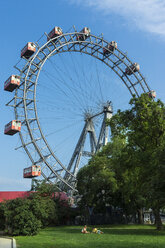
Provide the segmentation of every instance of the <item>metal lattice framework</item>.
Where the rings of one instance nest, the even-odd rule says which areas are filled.
[[[31,161],[32,164],[37,164],[42,165],[42,176],[46,179],[53,182],[60,182],[61,188],[67,188],[71,190],[75,190],[76,175],[78,167],[78,162],[72,171],[71,168],[75,159],[79,160],[80,152],[82,156],[82,149],[85,136],[88,131],[91,137],[91,148],[92,152],[96,152],[99,148],[99,143],[96,139],[91,117],[87,120],[85,125],[70,162],[67,168],[56,156],[49,145],[43,133],[39,120],[36,103],[37,83],[42,68],[47,60],[52,56],[62,53],[83,53],[93,57],[98,60],[99,60],[112,70],[122,81],[127,88],[131,95],[135,95],[138,97],[144,92],[149,92],[150,89],[141,73],[139,72],[132,72],[131,77],[125,74],[125,69],[130,68],[133,63],[127,56],[127,55],[117,48],[113,51],[108,50],[108,54],[104,55],[103,48],[107,46],[109,42],[103,39],[103,37],[99,37],[92,34],[86,40],[78,41],[77,38],[82,33],[75,31],[71,33],[65,33],[48,41],[41,45],[36,42],[37,49],[36,53],[29,59],[22,58],[20,62],[15,67],[19,72],[21,79],[21,84],[15,91],[15,97],[6,105],[14,107],[16,121],[20,119],[25,131],[19,133],[22,145],[18,148],[23,147]],[[100,133],[101,137],[99,139],[103,138],[103,131],[105,131],[105,121],[103,121],[102,127]],[[107,111],[104,111],[104,117],[106,119]],[[45,33],[45,37],[47,41],[47,34]],[[32,149],[36,151],[34,155]]]

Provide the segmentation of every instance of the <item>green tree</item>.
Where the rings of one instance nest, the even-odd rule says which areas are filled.
[[[42,196],[47,196],[51,197],[51,198],[55,196],[55,192],[59,192],[59,190],[57,186],[55,186],[57,185],[49,182],[46,181],[48,180],[41,180],[43,181],[35,180],[33,178],[33,190]]]
[[[57,189],[56,185],[50,184],[45,181],[41,182],[36,182],[35,187],[35,191],[31,192],[31,193],[26,199],[19,198],[12,200],[7,201],[0,204],[0,218],[1,222],[0,224],[0,228],[5,229],[8,234],[17,235],[36,235],[40,228],[53,224],[57,225],[66,223],[70,217],[70,207],[67,200],[61,200],[59,192],[59,197],[55,194],[57,193]]]
[[[50,206],[50,208],[44,209],[43,209],[41,213],[42,217],[42,222],[46,223],[45,218],[46,217],[47,221],[49,223],[61,225],[62,224],[66,224],[69,219],[70,219],[71,213],[71,209],[69,203],[69,198],[66,197],[66,200],[61,200],[61,196],[60,198],[61,193],[56,185],[48,182],[46,180],[42,181],[40,181],[36,180],[34,184],[35,194],[32,194],[33,197],[41,198],[43,203],[43,200],[46,200],[45,206],[51,205]],[[36,205],[38,201],[36,199]],[[48,217],[49,215],[49,218],[47,218]]]
[[[111,160],[107,155],[105,150],[103,154],[103,152],[99,152],[96,156],[93,157],[89,163],[89,165],[87,165],[81,169],[78,173],[77,178],[78,182],[77,187],[80,195],[82,195],[81,203],[89,207],[93,207],[98,211],[104,211],[106,204],[112,203],[113,196],[117,189],[117,185],[115,177],[115,173],[111,165]]]
[[[19,198],[5,202],[5,210],[4,215],[6,220],[5,223],[6,232],[13,235],[36,235],[41,226],[41,221],[37,219],[37,218],[33,213],[30,208],[31,204],[31,201],[28,199],[24,199]]]
[[[82,197],[82,201],[89,206],[98,206],[102,207],[105,198],[101,193],[105,188],[107,203],[117,206],[122,207],[126,215],[132,214],[137,212],[139,216],[139,223],[143,223],[142,212],[142,207],[152,208],[155,215],[157,229],[161,229],[162,225],[160,217],[160,209],[165,207],[165,202],[164,194],[165,182],[164,178],[165,170],[165,106],[160,100],[154,101],[147,94],[143,94],[138,98],[133,97],[130,102],[131,108],[125,111],[119,111],[106,123],[111,126],[112,139],[110,143],[104,147],[102,151],[92,158],[88,165],[81,169],[78,175],[78,189]]]
[[[130,166],[130,151],[127,150],[127,142],[125,138],[119,136],[115,136],[110,143],[105,146],[102,151],[92,158],[88,165],[82,168],[79,172],[77,176],[78,182],[77,186],[80,194],[82,195],[81,204],[95,207],[95,211],[96,210],[103,212],[106,208],[107,204],[115,207],[119,207],[123,209],[125,216],[138,212],[139,218],[139,223],[143,222],[141,210],[144,205],[145,200],[143,196],[142,198],[140,185],[138,185],[139,169],[133,170]],[[135,161],[137,159],[134,157]]]
[[[43,227],[47,226],[51,224],[57,224],[58,222],[57,207],[53,199],[52,199],[48,196],[44,196],[44,197],[37,193],[32,193],[30,197],[27,199],[30,199],[30,210],[38,220],[40,220],[42,227]]]
[[[124,138],[127,142],[127,146],[125,147],[125,151],[127,154],[126,160],[124,160],[124,164],[127,165],[130,170],[139,171],[137,181],[138,185],[140,185],[139,190],[141,197],[146,199],[146,206],[152,207],[156,219],[157,229],[161,229],[162,225],[159,213],[161,208],[165,206],[164,190],[165,186],[164,174],[165,172],[165,107],[163,103],[159,100],[154,102],[147,94],[143,94],[138,98],[133,97],[130,102],[132,109],[122,112],[120,111],[108,122],[111,127],[112,137],[118,136]]]

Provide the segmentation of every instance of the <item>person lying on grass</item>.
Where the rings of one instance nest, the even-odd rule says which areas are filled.
[[[91,233],[87,231],[87,225],[85,225],[81,232],[85,234],[89,233]]]
[[[98,228],[93,228],[92,233],[100,234],[104,234],[103,233],[102,231],[97,229]]]

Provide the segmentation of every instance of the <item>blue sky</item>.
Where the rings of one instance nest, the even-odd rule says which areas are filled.
[[[36,41],[41,37],[44,32],[48,32],[55,26],[60,26],[64,32],[71,30],[74,24],[77,30],[81,30],[85,26],[90,27],[93,34],[98,35],[103,34],[104,38],[109,41],[116,40],[121,51],[128,52],[128,57],[140,64],[140,69],[151,89],[155,89],[158,98],[165,102],[164,58],[165,54],[165,2],[157,0],[141,0],[137,1],[133,0],[51,0],[44,1],[40,0],[35,0],[30,2],[22,0],[1,0],[0,10],[1,36],[1,43],[0,52],[1,56],[0,63],[1,87],[0,93],[1,103],[0,141],[1,143],[0,156],[1,160],[0,167],[0,191],[17,190],[29,190],[30,186],[30,180],[26,180],[22,178],[23,168],[29,165],[28,159],[23,150],[14,150],[20,143],[18,135],[12,136],[6,136],[3,134],[4,130],[4,125],[14,117],[13,110],[5,105],[11,97],[10,93],[3,91],[3,83],[14,71],[13,67],[19,59],[21,48],[29,41]]]

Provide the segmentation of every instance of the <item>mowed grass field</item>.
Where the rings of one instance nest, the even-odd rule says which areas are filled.
[[[165,248],[165,231],[156,231],[154,226],[146,225],[115,225],[111,226],[99,226],[98,229],[101,229],[105,234],[82,234],[81,232],[82,226],[73,226],[53,227],[49,227],[40,231],[38,235],[34,236],[27,236],[25,237],[21,236],[15,237],[17,244],[17,248],[89,248],[150,248]],[[89,226],[87,230],[92,231],[92,227]]]

